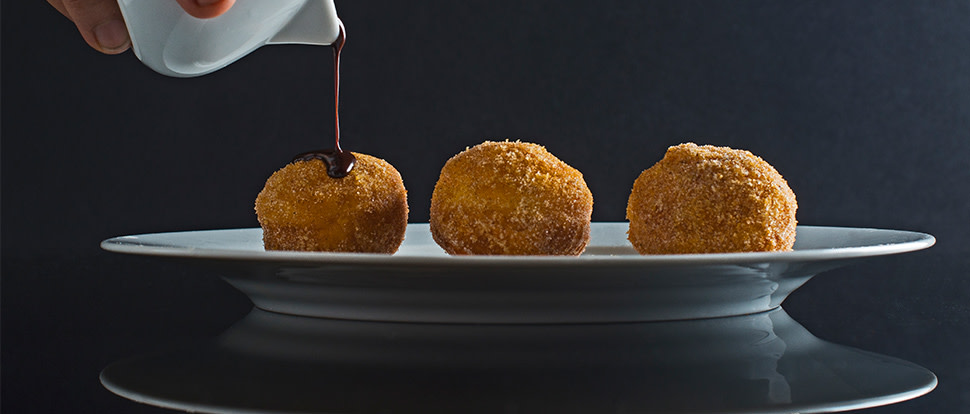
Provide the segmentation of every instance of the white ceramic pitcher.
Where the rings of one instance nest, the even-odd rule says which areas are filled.
[[[117,0],[127,25],[135,55],[146,65],[164,75],[176,77],[191,77],[204,75],[222,68],[266,44],[306,44],[329,45],[337,39],[340,23],[332,0],[238,0],[225,14],[209,19],[198,19],[187,14],[175,0]]]

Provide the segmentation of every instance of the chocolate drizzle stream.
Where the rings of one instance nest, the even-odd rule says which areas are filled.
[[[356,158],[351,152],[342,150],[340,146],[339,103],[339,97],[340,71],[339,67],[340,59],[340,54],[345,42],[345,30],[343,24],[340,22],[338,36],[332,45],[334,58],[334,105],[335,127],[335,141],[333,149],[312,151],[300,154],[294,157],[292,162],[308,161],[314,159],[318,159],[326,163],[328,175],[333,178],[341,178],[347,176],[354,166],[356,162]]]

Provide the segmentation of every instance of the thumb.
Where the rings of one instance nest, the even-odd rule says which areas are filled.
[[[197,18],[211,18],[216,17],[226,12],[234,4],[235,0],[177,0],[181,7],[189,14]],[[262,1],[276,1],[274,0],[259,0]],[[144,0],[147,1],[160,1],[158,0]]]
[[[83,38],[91,47],[103,53],[110,54],[122,53],[130,47],[130,41],[127,29],[116,1],[112,0],[48,0],[52,5],[66,15],[74,22]]]

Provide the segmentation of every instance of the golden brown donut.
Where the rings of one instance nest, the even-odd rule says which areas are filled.
[[[268,180],[256,199],[255,208],[263,233],[264,247],[268,250],[288,250],[309,251],[395,253],[403,241],[407,223],[408,210],[405,187],[398,171],[384,160],[363,154],[353,153],[357,163],[345,178],[333,178],[328,175],[326,164],[318,159],[293,162],[273,174]]]
[[[706,145],[702,146],[689,143],[668,148],[664,158],[639,176],[634,183],[627,209],[627,218],[630,222],[629,240],[640,254],[666,254],[777,251],[791,250],[795,239],[797,205],[794,193],[779,173],[767,162],[747,151]]]
[[[577,255],[583,252],[589,241],[590,223],[593,199],[581,173],[557,158],[540,145],[522,142],[491,142],[487,141],[460,153],[448,160],[442,169],[432,195],[430,214],[430,227],[433,238],[447,253],[454,255]]]

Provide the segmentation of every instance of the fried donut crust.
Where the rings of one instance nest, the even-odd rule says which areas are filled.
[[[663,159],[641,173],[634,183],[628,204],[626,216],[630,223],[629,240],[640,254],[673,254],[772,251],[790,251],[795,241],[797,203],[793,192],[781,175],[767,162],[747,151],[715,146],[686,143],[668,149]]]
[[[403,241],[407,224],[408,209],[405,188],[400,174],[392,165],[381,159],[364,154],[353,153],[358,161],[347,177],[333,178],[328,175],[325,163],[317,159],[291,163],[273,174],[255,200],[255,208],[263,233],[264,247],[268,250],[324,251],[333,252],[395,253]]]
[[[430,214],[430,227],[433,238],[447,253],[454,255],[577,255],[583,252],[589,241],[590,223],[593,199],[581,173],[557,158],[540,145],[518,141],[486,142],[462,151],[447,161],[442,169],[432,195]]]

